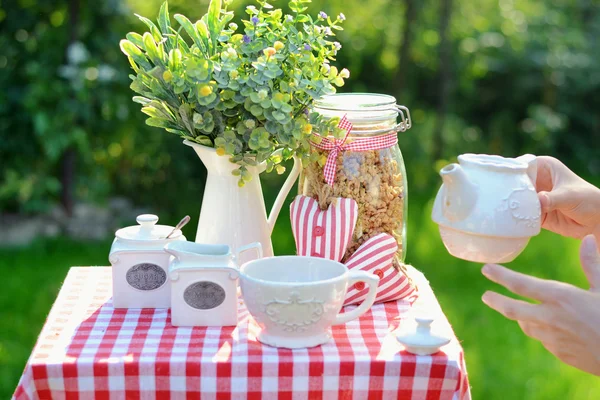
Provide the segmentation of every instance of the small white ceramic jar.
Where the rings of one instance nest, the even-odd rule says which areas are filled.
[[[168,243],[187,240],[178,229],[170,238],[166,239],[174,227],[156,224],[159,218],[151,213],[137,216],[137,221],[139,225],[123,228],[117,231],[110,251],[109,260],[112,266],[113,290],[113,308],[170,308],[170,286],[167,278],[170,255],[163,249]]]
[[[173,326],[233,326],[237,325],[238,298],[237,283],[239,272],[236,262],[242,252],[252,249],[256,250],[258,259],[262,257],[262,246],[259,242],[239,248],[234,257],[229,246],[225,245],[211,245],[188,242],[174,242],[165,246],[165,251],[173,256],[170,261],[169,274],[171,290],[171,322]]]

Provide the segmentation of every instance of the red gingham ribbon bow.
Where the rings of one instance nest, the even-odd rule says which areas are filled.
[[[346,135],[341,140],[325,138],[315,134],[321,138],[320,143],[310,142],[313,146],[319,149],[324,150],[329,152],[324,169],[324,174],[325,180],[329,185],[333,185],[336,175],[337,158],[340,153],[346,151],[354,152],[372,150],[377,150],[391,147],[397,143],[397,135],[395,132],[380,136],[357,138],[347,144],[345,143],[353,126],[345,115],[340,121],[338,127],[346,131]]]

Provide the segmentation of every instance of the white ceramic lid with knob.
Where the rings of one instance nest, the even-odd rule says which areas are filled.
[[[174,227],[165,225],[157,225],[159,218],[153,214],[141,214],[136,219],[138,225],[131,226],[119,229],[115,234],[116,238],[111,249],[111,253],[116,251],[135,250],[162,250],[166,244],[175,241],[186,240],[181,231],[177,229],[167,240],[167,236],[173,231]]]
[[[116,232],[116,237],[120,239],[127,240],[145,241],[150,240],[165,240],[174,227],[163,225],[156,225],[159,219],[158,216],[151,214],[141,214],[136,219],[139,225],[135,226],[131,226],[120,229]],[[183,234],[178,230],[168,239],[176,239]]]
[[[450,338],[439,334],[435,334],[431,332],[431,325],[435,319],[427,317],[414,317],[417,325],[416,330],[401,333],[397,336],[397,340],[403,345],[408,352],[418,355],[428,355],[433,354],[439,351],[441,347],[449,343],[451,340]]]

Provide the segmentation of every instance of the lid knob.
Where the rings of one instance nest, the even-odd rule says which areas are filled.
[[[431,330],[431,325],[433,321],[433,318],[421,317],[415,317],[415,321],[417,322],[417,333],[422,334],[430,334]]]
[[[158,216],[153,214],[144,214],[137,216],[136,220],[140,225],[139,236],[142,238],[151,236],[151,232],[154,226],[159,220]]]

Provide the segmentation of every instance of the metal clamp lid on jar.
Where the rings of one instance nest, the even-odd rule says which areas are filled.
[[[406,106],[396,104],[396,99],[392,96],[381,94],[359,93],[347,93],[345,94],[335,94],[325,96],[315,102],[314,110],[325,116],[341,116],[345,114],[350,121],[356,126],[363,122],[370,122],[372,123],[390,120],[392,118],[396,119],[399,114],[401,120],[399,123],[383,129],[364,130],[359,128],[358,133],[366,135],[373,135],[395,131],[396,132],[404,132],[412,127],[412,122],[409,110]],[[379,115],[372,116],[374,113]]]

